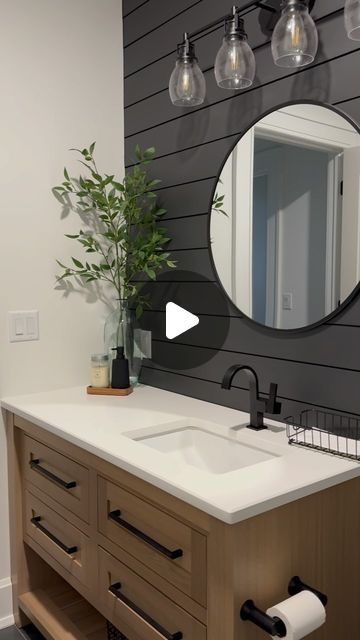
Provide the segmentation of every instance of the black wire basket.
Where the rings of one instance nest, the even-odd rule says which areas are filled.
[[[305,410],[296,417],[290,415],[286,420],[286,426],[289,443],[309,448],[354,460],[360,461],[360,418],[351,416],[346,416],[318,410]]]
[[[107,639],[110,640],[127,640],[127,639],[111,622],[107,621]]]

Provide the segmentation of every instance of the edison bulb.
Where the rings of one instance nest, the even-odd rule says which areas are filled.
[[[254,54],[247,41],[246,36],[235,34],[226,34],[216,57],[214,70],[217,83],[220,88],[236,90],[244,89],[251,86],[254,80],[256,67]]]
[[[181,107],[190,107],[199,105],[203,103],[206,95],[206,85],[204,77],[196,59],[193,46],[187,40],[185,44],[180,46],[178,50],[178,58],[174,69],[170,77],[169,88],[170,97],[173,105]]]
[[[318,47],[318,35],[315,23],[311,17],[305,0],[285,0],[280,18],[274,30],[271,45],[274,62],[277,66],[290,68],[295,67],[301,67],[312,63],[315,59]]]

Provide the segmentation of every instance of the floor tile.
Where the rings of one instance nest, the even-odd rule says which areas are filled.
[[[0,631],[0,640],[45,640],[43,637],[36,629],[33,625],[29,625],[31,626],[25,628],[20,631],[14,626],[4,629]]]

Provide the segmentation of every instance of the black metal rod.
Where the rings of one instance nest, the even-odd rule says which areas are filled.
[[[227,20],[233,18],[233,14],[229,13],[222,16],[209,23],[190,33],[189,34],[189,39],[193,38],[205,32],[214,27],[223,23]],[[258,0],[252,0],[244,5],[243,7],[237,9],[236,14],[241,15],[249,9],[254,7],[255,8],[258,4]]]
[[[122,602],[127,606],[158,632],[168,640],[182,640],[183,636],[182,632],[171,633],[166,630],[161,624],[157,622],[149,615],[145,612],[137,605],[121,592],[121,583],[119,582],[114,584],[109,587],[109,592],[113,594],[116,598]]]
[[[288,587],[288,592],[290,596],[296,595],[303,591],[309,591],[316,595],[324,606],[326,606],[328,601],[328,597],[326,595],[314,588],[305,584],[298,576],[294,576],[290,581]]]
[[[29,462],[31,468],[59,486],[64,489],[69,490],[76,487],[76,482],[74,481],[67,482],[63,480],[40,465],[40,459],[34,459]]]
[[[286,627],[282,620],[277,617],[272,617],[256,607],[255,603],[251,599],[244,602],[240,611],[240,616],[242,620],[251,622],[267,633],[273,636],[283,638],[287,635]]]
[[[255,8],[259,8],[265,10],[274,14],[281,13],[276,8],[269,5],[265,4],[264,0],[253,0],[248,2],[241,7],[237,7],[236,13],[240,16],[244,15],[250,9]],[[225,20],[233,18],[233,14],[226,14],[209,23],[188,34],[188,38],[191,39],[195,37],[204,33],[212,28],[221,24],[225,22]],[[309,8],[309,12],[311,12],[314,6],[316,0],[309,0],[308,4]]]
[[[183,550],[181,549],[170,550],[153,539],[149,536],[121,518],[121,510],[116,510],[108,513],[108,518],[137,537],[138,538],[152,547],[157,551],[168,558],[174,560],[183,556]]]
[[[73,546],[69,547],[63,543],[54,535],[45,528],[41,523],[41,519],[40,515],[35,517],[31,518],[31,523],[39,530],[44,534],[61,549],[68,555],[72,555],[78,551],[78,546]]]

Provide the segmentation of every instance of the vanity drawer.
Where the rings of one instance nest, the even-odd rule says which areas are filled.
[[[22,462],[23,472],[26,479],[83,520],[89,522],[89,473],[88,469],[61,454],[29,437],[24,435]]]
[[[107,480],[99,476],[98,483],[98,505],[99,531],[107,538],[128,552],[201,605],[206,606],[206,537],[163,511]]]
[[[187,613],[135,573],[104,550],[99,547],[99,579],[100,599],[114,625],[130,640],[164,640],[170,638],[188,640],[206,640],[206,627]]]
[[[90,541],[88,537],[58,514],[34,496],[26,489],[24,493],[24,509],[25,531],[27,535],[38,544],[41,549],[52,557],[70,574],[86,586],[89,584],[91,554],[90,549]]]

